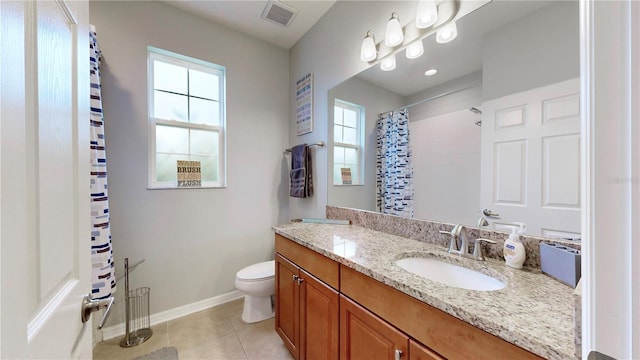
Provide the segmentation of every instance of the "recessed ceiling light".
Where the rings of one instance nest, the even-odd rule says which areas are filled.
[[[435,69],[430,69],[426,71],[425,71],[424,75],[427,76],[432,76],[436,74],[437,72],[437,70]]]

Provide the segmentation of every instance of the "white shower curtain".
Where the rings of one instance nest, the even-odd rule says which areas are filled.
[[[90,34],[90,69],[91,73],[90,104],[91,108],[90,115],[90,133],[91,175],[90,185],[91,193],[91,216],[92,220],[91,241],[92,275],[92,298],[97,299],[109,298],[115,290],[116,281],[114,272],[113,255],[111,244],[110,219],[108,198],[106,156],[104,130],[104,121],[102,109],[100,70],[101,53],[97,43],[96,30],[92,27]]]
[[[413,209],[414,191],[412,157],[409,136],[409,129],[408,110],[399,110],[380,115],[377,124],[377,155],[376,159],[377,173],[376,179],[377,191],[377,210],[383,213],[407,217],[413,217]]]

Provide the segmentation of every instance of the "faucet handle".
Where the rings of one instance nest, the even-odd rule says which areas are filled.
[[[472,257],[477,260],[483,261],[485,260],[481,245],[481,242],[491,243],[492,244],[496,244],[497,242],[493,240],[484,238],[476,238]]]
[[[442,234],[450,236],[448,249],[448,253],[452,253],[458,250],[457,247],[457,239],[458,237],[455,231],[456,230],[455,226],[451,231],[446,231],[442,230],[438,231]]]
[[[448,251],[448,253],[453,254],[465,255],[468,254],[467,246],[468,246],[466,230],[463,224],[456,224],[451,231],[444,231],[440,230],[440,233],[445,234],[451,236]],[[461,240],[461,244],[462,245],[458,246],[458,240]]]

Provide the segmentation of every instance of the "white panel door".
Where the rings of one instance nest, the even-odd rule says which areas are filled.
[[[91,358],[92,322],[82,323],[80,310],[84,295],[91,292],[90,271],[89,128],[88,2],[41,1],[3,2],[0,6],[2,32],[1,87],[1,178],[0,226],[1,230],[1,358],[35,359],[56,358],[60,359]]]
[[[499,214],[499,218],[488,218],[495,229],[506,230],[505,226],[514,222],[523,222],[527,224],[527,234],[551,237],[564,237],[575,238],[580,236],[580,122],[579,79],[575,79],[503,97],[483,103],[481,166],[481,206]]]

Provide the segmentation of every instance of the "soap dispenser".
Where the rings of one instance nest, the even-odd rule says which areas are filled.
[[[518,227],[513,227],[512,231],[504,245],[503,252],[504,257],[507,265],[513,268],[520,269],[522,268],[526,257],[526,252],[524,246],[520,240],[520,234],[524,232],[526,227],[525,223],[515,222],[513,223]]]

